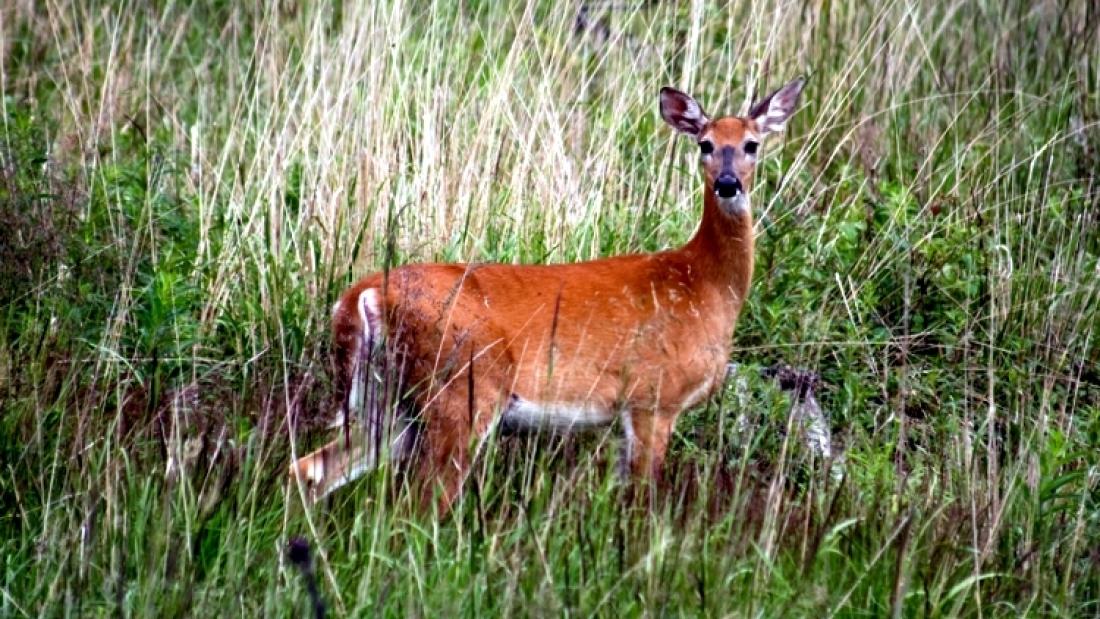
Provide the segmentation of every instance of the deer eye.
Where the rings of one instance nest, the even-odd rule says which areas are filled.
[[[755,141],[749,141],[744,144],[744,151],[746,154],[751,156],[756,154],[758,149],[759,143]]]
[[[702,155],[708,155],[712,153],[714,149],[714,143],[708,140],[699,141],[699,145]]]

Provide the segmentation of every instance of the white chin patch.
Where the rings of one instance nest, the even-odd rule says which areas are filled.
[[[718,197],[718,203],[720,208],[728,215],[739,215],[748,211],[748,201],[746,196],[743,192],[729,198]]]

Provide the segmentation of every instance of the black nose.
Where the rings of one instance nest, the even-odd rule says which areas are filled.
[[[716,179],[715,186],[715,190],[718,195],[723,198],[731,198],[742,192],[742,186],[740,181],[734,175],[721,175]]]

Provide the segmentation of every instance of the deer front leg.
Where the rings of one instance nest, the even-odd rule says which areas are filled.
[[[439,395],[424,413],[423,449],[420,454],[419,473],[421,508],[429,511],[434,502],[440,516],[447,514],[462,491],[462,487],[469,472],[471,439],[482,441],[491,427],[494,417],[499,414],[499,392],[489,388],[483,390],[476,388],[474,398],[468,397],[467,387],[452,388]]]
[[[440,516],[448,513],[453,503],[458,496],[469,467],[468,443],[470,430],[462,424],[451,424],[437,421],[429,424],[425,436],[425,448],[422,454],[419,468],[420,508],[430,512],[433,502]]]
[[[657,480],[662,469],[669,440],[676,417],[655,411],[625,411],[622,418],[625,434],[625,463],[634,479],[652,482]]]

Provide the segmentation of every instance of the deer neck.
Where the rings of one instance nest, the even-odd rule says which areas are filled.
[[[682,250],[699,270],[703,283],[715,286],[723,296],[732,295],[732,301],[738,310],[747,295],[752,276],[754,244],[753,223],[750,209],[746,208],[732,216],[722,212],[715,192],[708,181],[704,190],[704,206],[702,220],[694,236]]]

